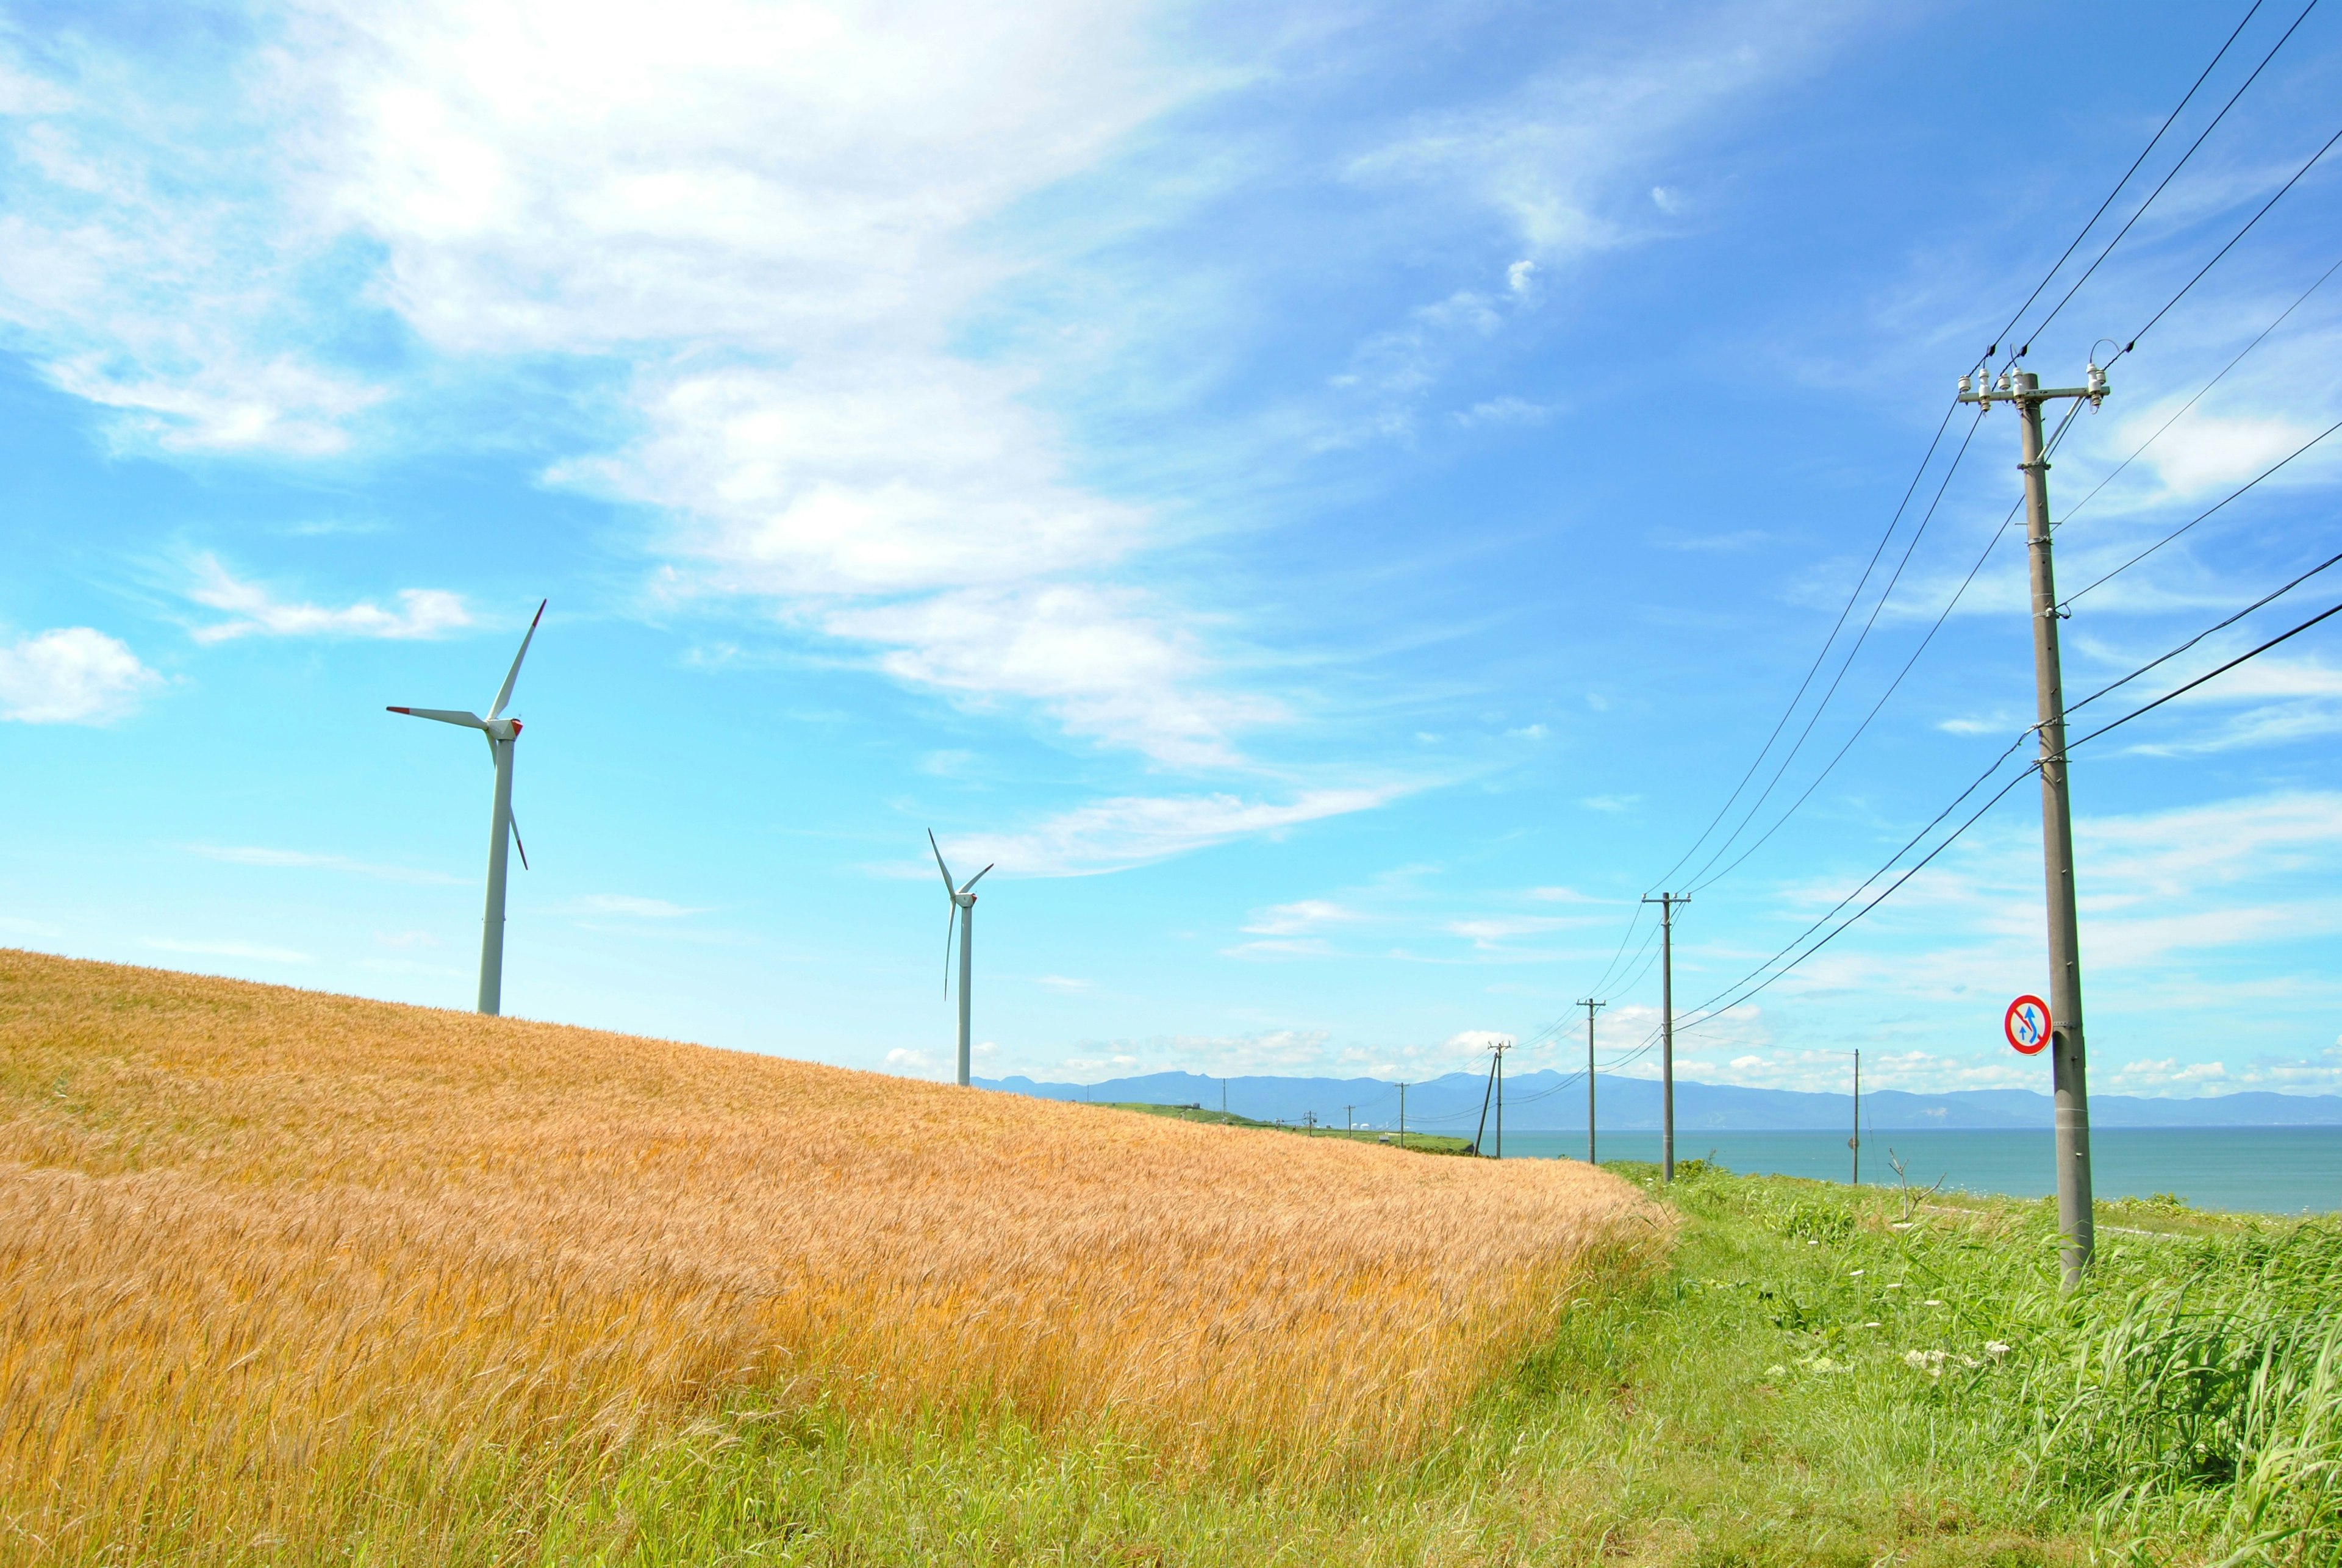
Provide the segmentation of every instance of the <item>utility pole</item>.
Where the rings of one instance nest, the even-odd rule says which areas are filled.
[[[1228,1108],[1227,1100],[1227,1080],[1223,1077],[1222,1082],[1223,1114],[1224,1117],[1227,1114]]]
[[[1509,1041],[1500,1041],[1495,1049],[1496,1125],[1496,1156],[1499,1161],[1502,1157],[1503,1093],[1502,1063],[1505,1052],[1509,1046]]]
[[[1596,1162],[1595,1014],[1606,1006],[1606,1002],[1581,998],[1577,1004],[1586,1009],[1586,1038],[1587,1058],[1586,1078],[1588,1111],[1587,1163],[1592,1166]]]
[[[2083,388],[2042,389],[2034,372],[2004,370],[1997,384],[1962,376],[1958,400],[1978,404],[1982,414],[1996,402],[2014,403],[2020,415],[2030,567],[2043,813],[2052,1035],[2051,1039],[2058,1213],[2064,1283],[2076,1285],[2094,1256],[2094,1224],[2077,917],[2057,621],[2064,615],[2056,594],[2041,407],[2047,400],[2087,398],[2095,410],[2109,392],[2105,373],[2092,361]]]
[[[1674,1141],[1672,967],[1672,918],[1676,907],[1691,902],[1690,895],[1664,893],[1656,898],[1646,896],[1641,902],[1662,904],[1662,964],[1663,984],[1662,1028],[1662,1182],[1672,1183],[1675,1169]]]
[[[1355,1105],[1346,1105],[1346,1134],[1355,1130],[1354,1114]]]
[[[1853,1127],[1849,1144],[1852,1154],[1852,1169],[1851,1184],[1859,1187],[1860,1101],[1860,1053],[1857,1047],[1853,1053]]]
[[[1398,1084],[1399,1097],[1398,1125],[1398,1146],[1403,1150],[1405,1146],[1405,1100],[1407,1085],[1404,1081]]]

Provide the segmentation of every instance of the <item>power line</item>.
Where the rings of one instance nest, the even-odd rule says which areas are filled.
[[[2238,101],[2318,4],[2318,0],[2310,0],[2293,23],[2153,190],[2097,257],[2048,313],[2027,333],[2017,356],[2021,358],[2035,339],[2049,325],[2150,207]]]
[[[1699,849],[1728,813],[1753,777],[1798,706],[1867,585],[1938,448],[1957,404],[1956,399],[1947,408],[1874,553],[1787,706],[1730,795],[1685,853],[1656,881],[1667,882]]]
[[[2193,647],[2205,638],[2225,628],[2287,593],[2310,578],[2342,562],[2342,554],[2337,554],[2227,618],[2198,633],[2167,653],[2068,707],[2067,714],[2075,712]]]
[[[1772,778],[1739,824],[1692,876],[1696,884],[1746,829],[1784,776],[1833,700],[1853,662],[1857,659],[1925,534],[1982,420],[1981,408],[1947,467],[1933,500],[1919,521],[1895,569],[1829,685],[1817,704],[1798,737],[1783,757]]]
[[[2206,395],[2338,270],[2342,270],[2342,259],[2338,259],[2187,402],[2066,514],[2058,527],[2073,519],[2111,483]]]
[[[2265,0],[2256,1],[2123,175],[2118,179],[2097,209],[2001,330],[1987,357],[1997,352],[2000,342],[2008,340],[2017,323],[2044,291],[2140,167],[2258,11]]]
[[[2136,344],[2227,254],[2296,184],[2342,139],[2342,130],[2337,130],[2269,199],[2143,327],[2135,334],[2120,353],[2127,355],[2136,347]]]
[[[2228,505],[2342,428],[2342,421],[2337,422],[2228,494],[2120,564],[2064,599],[2063,604],[2067,608],[2083,596],[2148,557]]]
[[[2036,761],[2006,783],[1960,825],[1886,888],[1818,940],[1814,942],[1756,984],[1750,984],[1793,950],[1822,923],[1817,922],[1770,959],[1737,981],[1721,990],[1707,1002],[1694,1009],[1689,1022],[1678,1024],[1678,1030],[1697,1027],[1744,1004],[1781,978],[1785,976],[1882,903],[1956,842],[1987,813],[2021,782],[2039,770],[2042,763]],[[2342,612],[2342,602],[2337,604],[2199,676],[2076,740],[2067,742],[2066,752],[2068,756],[2074,749],[2130,722],[2200,686],[2222,674],[2286,642],[2327,619]],[[1866,888],[1893,865],[1908,848],[1947,815],[1977,786],[1972,784],[1945,812],[1939,814],[1933,823],[1892,856],[1886,864],[1861,885]],[[1978,782],[1989,777],[2016,748],[2033,732],[2029,730],[2020,735]],[[2159,659],[2137,671],[2127,680],[2164,661]],[[1850,902],[1853,894],[1831,910],[1832,914]],[[2232,624],[2237,616],[2232,616],[2219,624]],[[2218,627],[2207,628],[2207,634]],[[1830,917],[1824,915],[1825,922]],[[2267,603],[2266,598],[2259,603]]]

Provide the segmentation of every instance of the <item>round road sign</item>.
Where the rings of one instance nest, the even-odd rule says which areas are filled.
[[[2050,1013],[2046,1002],[2035,995],[2024,994],[2016,998],[2008,1006],[2004,1020],[2004,1033],[2010,1045],[2020,1054],[2031,1055],[2039,1054],[2048,1044],[2052,1030]]]

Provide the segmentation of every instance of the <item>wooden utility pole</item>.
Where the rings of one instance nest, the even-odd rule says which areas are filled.
[[[1672,968],[1672,916],[1676,906],[1691,903],[1690,895],[1664,893],[1656,897],[1645,896],[1642,903],[1659,903],[1662,906],[1662,959],[1663,992],[1662,1018],[1662,1182],[1672,1183],[1675,1169],[1674,1139]]]
[[[1586,1042],[1587,1056],[1586,1079],[1588,1114],[1587,1151],[1586,1159],[1589,1164],[1596,1164],[1596,1110],[1595,1014],[1606,1006],[1606,1003],[1591,999],[1580,999],[1577,1004],[1586,1009]]]
[[[2057,1198],[2064,1282],[2069,1288],[2077,1283],[2094,1256],[2094,1222],[2077,905],[2058,626],[2063,614],[2056,594],[2041,407],[2046,401],[2086,397],[2096,409],[2109,391],[2104,372],[2092,362],[2082,388],[2043,389],[2031,371],[2003,372],[1997,384],[1962,376],[1958,401],[1975,403],[1986,413],[1996,401],[2015,404],[2020,417],[2031,584],[2050,977],[2051,1038]]]

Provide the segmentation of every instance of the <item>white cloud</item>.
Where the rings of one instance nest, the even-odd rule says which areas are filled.
[[[365,601],[340,609],[277,601],[263,587],[236,579],[215,558],[206,554],[195,561],[195,582],[185,591],[192,601],[239,618],[200,627],[191,634],[197,642],[210,644],[252,634],[276,636],[332,635],[394,639],[434,638],[473,624],[459,596],[441,590],[405,589],[397,594],[402,608],[392,612]]]
[[[1633,808],[1644,797],[1638,794],[1609,794],[1584,797],[1578,804],[1588,809],[1612,814],[1624,813]]]
[[[2139,462],[2148,465],[2172,498],[2189,499],[2243,482],[2297,449],[2319,433],[2323,426],[2276,416],[2217,415],[2197,409],[2149,447]],[[2123,437],[2135,444],[2169,416],[2152,409],[2123,426]]]
[[[1609,915],[1546,916],[1514,915],[1468,919],[1449,922],[1446,930],[1469,940],[1476,949],[1495,951],[1512,938],[1610,921]]]
[[[1360,913],[1328,901],[1311,899],[1274,906],[1255,915],[1242,929],[1250,934],[1281,936],[1296,935],[1335,924],[1355,923],[1365,918]]]
[[[86,626],[49,630],[0,646],[0,719],[32,724],[105,724],[131,713],[144,694],[161,683],[161,677],[143,664],[124,642]]]
[[[569,901],[559,913],[592,916],[613,916],[663,920],[682,918],[701,912],[664,900],[638,896],[605,894],[585,895]]]
[[[1467,409],[1458,411],[1452,416],[1457,424],[1465,426],[1542,424],[1557,412],[1553,405],[1533,403],[1509,394],[1475,404]]]
[[[1286,802],[1250,800],[1226,794],[1164,797],[1119,797],[1094,802],[1063,813],[1024,833],[1006,835],[968,835],[953,839],[946,853],[974,863],[996,862],[1006,872],[1026,876],[1084,875],[1125,869],[1253,834],[1274,834],[1322,819],[1379,807],[1408,792],[1402,786],[1310,789]]]
[[[1088,992],[1095,989],[1094,983],[1086,980],[1054,974],[1045,974],[1035,977],[1034,984],[1049,990],[1062,994],[1072,994]]]
[[[223,863],[262,867],[323,870],[409,884],[444,885],[461,884],[467,880],[432,870],[361,862],[345,856],[259,846],[198,844],[185,845],[187,853]]]
[[[2175,1058],[2137,1060],[2119,1065],[2112,1074],[2112,1084],[2124,1090],[2201,1090],[2207,1086],[2224,1084],[2227,1076],[2225,1064],[2217,1061],[2185,1064]]]
[[[946,593],[912,601],[834,612],[823,623],[833,635],[887,648],[876,662],[896,678],[977,703],[1004,696],[1031,700],[1050,712],[1066,731],[1131,747],[1160,761],[1201,769],[1238,764],[1233,734],[1281,717],[1282,707],[1267,698],[1211,690],[1207,658],[1162,605],[1137,591],[1055,583],[1017,589]]]

